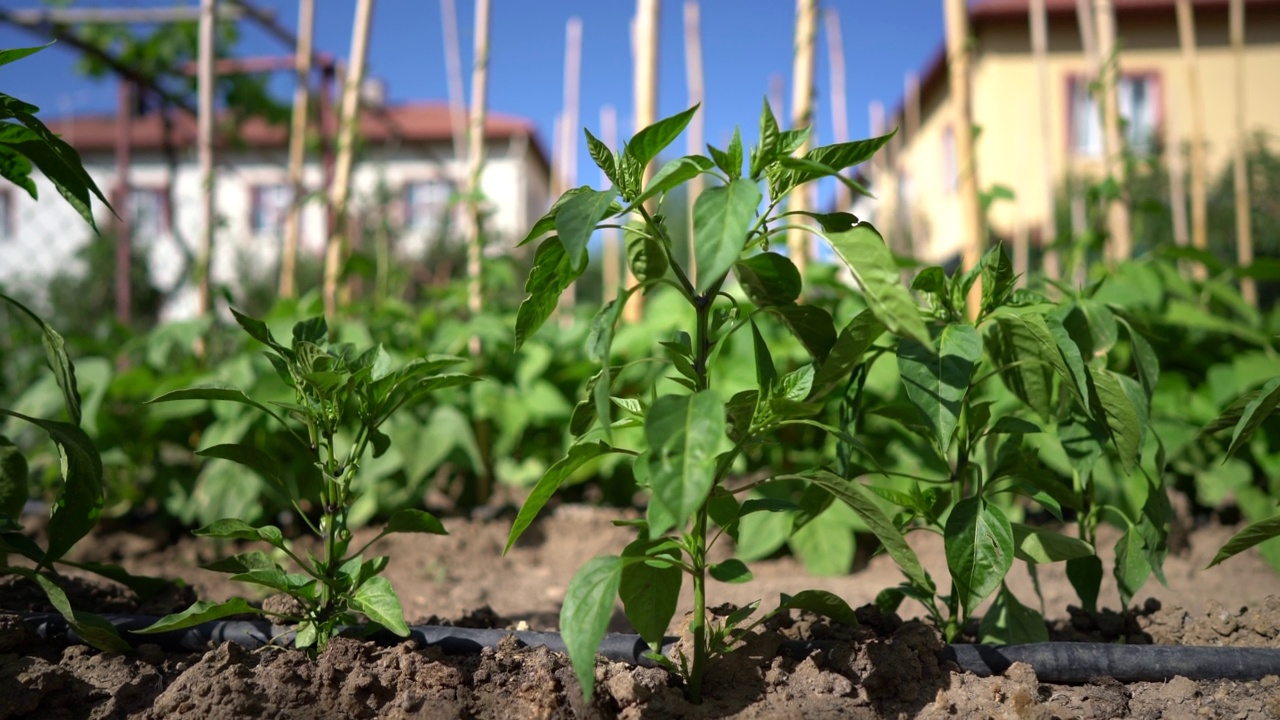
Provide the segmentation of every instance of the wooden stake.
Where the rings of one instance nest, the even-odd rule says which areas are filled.
[[[117,322],[126,327],[131,325],[132,292],[131,281],[132,251],[132,227],[130,207],[131,128],[134,111],[135,94],[139,90],[132,81],[121,77],[118,81],[116,132],[115,145],[117,175],[112,202],[116,209],[114,228],[115,232],[115,306]]]
[[[830,95],[831,101],[833,142],[842,143],[849,141],[846,90],[846,68],[839,14],[835,7],[830,7],[824,14],[824,25],[829,53]],[[836,182],[836,211],[847,211],[852,204],[852,193],[844,183]]]
[[[904,79],[904,133],[899,133],[890,143],[899,148],[905,147],[908,142],[914,142],[919,136],[921,120],[921,105],[919,77],[915,72],[909,72]],[[901,212],[903,216],[902,227],[898,234],[900,239],[894,241],[894,246],[900,254],[911,256],[916,246],[925,246],[928,232],[923,214],[904,203]],[[908,171],[905,153],[899,162],[899,175],[905,175]],[[881,134],[886,131],[885,123],[882,117],[880,124],[881,130],[875,134]]]
[[[1044,203],[1044,216],[1039,228],[1039,241],[1042,252],[1044,274],[1051,279],[1058,279],[1061,273],[1058,251],[1052,247],[1056,244],[1055,189],[1056,172],[1054,168],[1051,112],[1050,107],[1050,79],[1048,63],[1048,47],[1047,14],[1044,0],[1031,0],[1028,8],[1032,49],[1037,77],[1041,164],[1042,199]],[[1049,284],[1050,292],[1054,287]]]
[[[315,0],[300,0],[297,44],[295,50],[295,84],[289,141],[288,180],[292,192],[286,218],[281,256],[278,291],[280,298],[293,298],[296,294],[296,270],[300,233],[302,209],[305,192],[303,176],[310,95]]]
[[[1245,76],[1244,51],[1245,21],[1245,9],[1243,0],[1230,0],[1230,36],[1234,58],[1236,99],[1235,106],[1235,124],[1236,138],[1233,174],[1237,233],[1237,264],[1243,268],[1253,263],[1254,257],[1250,210],[1251,205],[1248,173]],[[1258,302],[1256,282],[1252,277],[1245,277],[1240,280],[1242,297],[1255,308]]]
[[[634,26],[634,99],[633,134],[656,122],[658,28],[660,9],[660,0],[637,0],[637,11]],[[643,312],[643,298],[638,292],[630,297],[623,310],[623,319],[627,322],[638,322]],[[625,276],[626,287],[633,287],[637,280],[628,266]],[[645,169],[644,180],[646,184],[653,173],[652,163]]]
[[[356,132],[358,128],[361,95],[360,90],[365,74],[368,44],[374,0],[357,0],[350,55],[342,92],[334,173],[329,201],[334,213],[334,224],[330,227],[326,250],[323,284],[324,305],[330,328],[334,327],[338,312],[338,287],[342,266],[345,258],[344,235],[348,230],[348,204]]]
[[[211,309],[210,276],[215,224],[216,224],[214,159],[214,116],[216,111],[214,100],[217,0],[201,0],[201,12],[198,33],[198,57],[197,80],[198,94],[197,149],[201,181],[201,223],[197,267],[197,317],[206,317]],[[196,347],[197,354],[203,354],[203,344]]]
[[[974,152],[971,89],[968,14],[965,0],[944,0],[947,40],[947,50],[953,120],[952,124],[955,141],[961,211],[962,264],[966,271],[976,267],[985,249],[977,186],[977,172]],[[969,294],[967,305],[970,317],[976,317],[981,290],[980,279]]]
[[[581,68],[582,23],[580,18],[573,16],[567,22],[563,98],[563,103],[560,154],[557,158],[561,166],[561,180],[565,189],[575,187],[577,163],[576,154],[580,129],[579,116]],[[572,318],[571,312],[576,303],[576,283],[571,283],[558,300],[558,307],[563,313],[560,318],[562,322],[570,322]]]
[[[1121,197],[1110,200],[1107,207],[1107,215],[1109,239],[1107,255],[1113,263],[1128,260],[1132,255],[1131,225],[1127,200],[1127,181],[1124,157],[1124,139],[1121,133],[1119,109],[1119,73],[1116,43],[1116,24],[1113,0],[1095,0],[1095,20],[1097,24],[1098,49],[1100,56],[1104,132],[1106,139],[1105,159],[1108,176],[1118,182]]]
[[[617,297],[621,266],[620,242],[619,231],[614,228],[603,230],[602,289],[602,299],[607,302]],[[600,117],[602,135],[601,140],[610,148],[617,148],[617,117],[615,108],[611,105],[606,105],[601,108]],[[611,182],[601,171],[602,185],[606,185]]]
[[[1206,163],[1204,153],[1205,140],[1202,97],[1197,66],[1194,16],[1190,0],[1177,0],[1176,9],[1180,44],[1186,73],[1191,125],[1190,133],[1191,241],[1192,246],[1202,250],[1207,249],[1207,216]],[[1194,276],[1204,280],[1205,272],[1203,265],[1196,264]]]
[[[467,122],[466,101],[464,94],[455,0],[440,0],[445,57],[448,99],[455,160],[458,164],[463,162],[467,151]]]
[[[1187,212],[1186,175],[1183,143],[1177,121],[1178,113],[1169,113],[1165,123],[1168,140],[1166,151],[1166,162],[1169,174],[1171,215],[1175,245],[1182,247],[1189,245],[1189,234]]]
[[[700,10],[697,0],[686,0],[684,7],[684,36],[688,93],[688,106],[700,105],[700,109],[692,119],[688,128],[688,155],[700,155],[704,153],[704,131],[706,115],[700,25]],[[704,176],[698,173],[687,185],[687,221],[686,226],[688,253],[687,267],[690,280],[696,283],[697,274],[693,217],[693,206],[704,185]]]
[[[485,126],[487,110],[487,85],[489,56],[490,0],[476,0],[475,14],[473,64],[471,86],[471,99],[466,197],[467,201],[466,225],[467,249],[467,291],[469,312],[473,318],[481,312],[483,299],[482,273],[483,241],[479,195],[481,191],[481,178],[485,160]],[[472,336],[469,347],[473,356],[478,359],[482,350],[478,336]]]
[[[817,12],[817,0],[797,0],[793,64],[792,86],[791,129],[797,129],[812,125]],[[789,257],[802,276],[805,274],[811,247],[809,234],[803,230],[793,229],[788,231],[787,241]],[[788,200],[788,210],[793,211],[810,211],[809,187],[801,186],[791,191]],[[809,150],[810,138],[794,154],[801,157]],[[799,217],[792,217],[791,222],[795,224],[804,224]]]

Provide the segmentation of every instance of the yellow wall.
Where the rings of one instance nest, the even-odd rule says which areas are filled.
[[[1018,224],[1035,227],[1048,212],[1041,171],[1044,155],[1040,138],[1039,93],[1025,18],[977,23],[973,106],[975,123],[982,129],[976,147],[980,191],[1002,183],[1015,191],[1015,201],[995,203],[988,218],[994,233],[1009,238]],[[924,100],[921,129],[915,138],[908,138],[899,161],[915,188],[913,207],[917,227],[927,227],[927,241],[916,240],[915,251],[921,261],[939,261],[957,254],[959,213],[956,196],[944,174],[946,129],[952,124],[945,79]],[[1187,143],[1191,129],[1191,110],[1172,2],[1166,13],[1120,17],[1120,72],[1157,75],[1157,145],[1171,140]],[[1196,12],[1199,68],[1210,178],[1216,178],[1229,161],[1235,136],[1234,60],[1229,45],[1226,9],[1201,9]],[[1251,6],[1246,16],[1246,128],[1280,137],[1280,7]],[[1102,163],[1071,156],[1068,143],[1069,77],[1088,72],[1073,15],[1054,17],[1050,28],[1049,107],[1052,134],[1050,158],[1055,180],[1059,181],[1068,173],[1097,173]]]

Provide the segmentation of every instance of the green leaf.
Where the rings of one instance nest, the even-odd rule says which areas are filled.
[[[1251,524],[1235,534],[1218,550],[1210,564],[1206,568],[1210,568],[1254,546],[1271,539],[1280,536],[1280,515],[1276,515]]]
[[[851,272],[861,288],[868,307],[891,333],[914,339],[927,347],[932,345],[928,330],[910,293],[902,284],[896,261],[880,234],[870,223],[862,222],[845,232],[832,233],[824,231],[823,235],[837,255]]]
[[[652,533],[658,535],[683,524],[705,501],[714,484],[717,465],[716,453],[725,433],[724,408],[712,391],[702,391],[690,396],[666,395],[658,398],[650,408],[644,424],[645,436],[649,446],[648,466],[651,494],[648,516]]]
[[[570,447],[566,456],[552,465],[537,483],[522,506],[513,524],[503,553],[508,552],[520,536],[529,526],[542,508],[564,481],[589,461],[607,454],[619,451],[602,442],[576,444]]]
[[[982,354],[982,338],[973,326],[961,324],[951,324],[942,329],[935,349],[905,337],[898,346],[898,367],[908,397],[926,419],[933,434],[936,446],[945,454],[958,424],[963,401],[968,391],[973,371]]]
[[[1066,574],[1081,601],[1081,605],[1087,612],[1097,612],[1097,602],[1104,573],[1103,564],[1099,557],[1094,555],[1086,557],[1071,559],[1066,562]]]
[[[652,647],[660,647],[664,636],[676,611],[684,572],[679,566],[679,551],[671,547],[668,539],[653,541],[635,541],[623,551],[623,558],[645,558],[628,561],[622,569],[618,593],[622,600],[625,614],[640,636]]]
[[[193,531],[193,534],[199,537],[209,537],[229,539],[235,539],[266,542],[276,547],[284,547],[283,536],[279,528],[271,525],[256,527],[237,519],[231,518],[223,518]]]
[[[594,687],[596,653],[608,627],[619,590],[623,566],[622,558],[611,556],[596,556],[583,565],[569,583],[560,616],[560,624],[562,637],[576,675],[582,687],[586,699],[590,700]]]
[[[764,101],[760,119],[760,140],[758,145],[751,151],[749,175],[752,180],[758,180],[766,168],[777,159],[780,132],[775,117],[766,97]]]
[[[693,216],[696,261],[698,269],[697,288],[700,293],[716,285],[741,256],[746,240],[746,235],[754,219],[762,194],[754,182],[740,179],[725,185],[704,190],[694,203]]]
[[[1122,376],[1105,369],[1099,369],[1092,373],[1096,396],[1117,449],[1121,463],[1126,472],[1131,472],[1137,467],[1138,457],[1145,432],[1142,416],[1146,414],[1134,403],[1134,396],[1145,397],[1139,388],[1125,386],[1138,384],[1131,378]]]
[[[557,212],[554,223],[560,242],[563,246],[571,268],[576,273],[581,274],[588,264],[587,245],[597,224],[612,213],[611,205],[617,193],[613,188],[605,191],[588,190],[569,198]]]
[[[736,180],[742,176],[743,149],[739,130],[736,126],[727,151],[722,151],[708,144],[707,149],[716,166],[727,175],[730,180]]]
[[[29,479],[29,468],[25,455],[6,437],[0,434],[0,515],[15,519],[20,517],[29,495],[28,483]]]
[[[746,565],[740,560],[732,558],[719,563],[713,564],[708,567],[709,574],[718,581],[733,584],[744,583],[752,580],[752,574]]]
[[[1068,305],[1061,306],[1055,313],[1086,360],[1106,355],[1118,340],[1118,330],[1115,316],[1105,304],[1091,299],[1084,299]]]
[[[826,361],[837,339],[833,319],[827,311],[815,305],[792,305],[769,306],[768,312],[778,317],[795,337],[802,343],[813,358],[820,363]]]
[[[750,300],[758,306],[790,305],[797,300],[801,292],[802,282],[799,271],[787,257],[773,252],[765,252],[742,259],[733,265],[734,273]]]
[[[612,151],[600,140],[593,136],[589,130],[584,127],[584,132],[590,156],[605,175],[617,188],[622,185],[617,176],[617,171]]]
[[[667,163],[655,173],[643,191],[624,208],[623,213],[627,213],[632,211],[649,199],[672,189],[706,171],[713,167],[713,161],[699,155],[691,155],[675,159]]]
[[[73,424],[30,417],[0,407],[0,414],[17,418],[42,428],[58,448],[61,463],[60,467],[63,483],[54,502],[47,530],[48,540],[42,567],[59,559],[95,527],[105,501],[102,461],[94,444],[82,429]]]
[[[1001,244],[997,244],[989,250],[983,264],[981,291],[981,311],[983,315],[987,314],[1006,303],[1015,286],[1016,278],[1010,261]]]
[[[133,575],[120,566],[95,562],[74,562],[66,560],[60,560],[63,564],[97,574],[127,587],[145,601],[167,589],[186,586],[181,580],[175,581],[164,578],[138,575]]]
[[[880,506],[871,492],[856,480],[847,480],[826,470],[813,470],[797,475],[780,476],[777,480],[796,479],[819,485],[850,507],[863,521],[871,532],[880,540],[886,551],[915,586],[933,592],[934,586],[921,565],[918,557],[906,542],[902,533]]]
[[[820,399],[837,387],[847,382],[851,373],[861,362],[865,353],[885,331],[885,327],[869,309],[859,313],[840,332],[826,359],[821,365],[816,373],[810,395],[810,399]]]
[[[96,227],[91,206],[91,193],[110,209],[109,204],[86,171],[76,150],[53,134],[32,113],[19,111],[11,115],[22,124],[0,123],[0,145],[7,145],[10,149],[22,154],[44,173],[63,197],[96,232]]]
[[[1042,528],[1029,526],[1019,523],[1011,523],[1017,557],[1027,562],[1036,563],[1051,563],[1096,555],[1094,547],[1085,541]]]
[[[408,637],[410,631],[404,619],[402,605],[390,581],[384,577],[372,577],[359,586],[351,599],[352,607],[366,615],[371,621],[375,622],[401,637]]]
[[[289,427],[280,416],[267,406],[249,397],[239,389],[218,385],[199,385],[193,387],[169,392],[150,400],[145,404],[191,400],[226,401],[247,405],[263,411],[275,419],[284,427]]]
[[[0,176],[8,180],[26,191],[33,200],[38,200],[38,187],[31,178],[33,167],[30,161],[20,154],[3,145],[0,145]],[[0,110],[0,118],[4,117],[3,110]]]
[[[804,590],[793,596],[782,594],[778,611],[786,611],[794,609],[808,611],[831,619],[849,626],[855,627],[859,624],[854,611],[843,599],[831,592],[822,590]]]
[[[554,236],[544,240],[535,253],[534,263],[525,285],[525,291],[529,295],[521,304],[517,312],[514,349],[518,350],[542,325],[555,309],[562,294],[585,270],[585,262],[577,270],[570,261],[560,240]]]
[[[402,533],[420,533],[442,535],[448,535],[447,531],[440,520],[432,514],[425,511],[414,509],[401,509],[394,513],[389,519],[381,534]]]
[[[669,265],[667,253],[662,241],[652,236],[643,222],[631,222],[624,228],[624,242],[628,264],[636,278],[641,282],[661,278],[666,275]]]
[[[20,310],[35,322],[40,328],[47,362],[63,395],[64,404],[72,424],[81,425],[81,399],[77,385],[74,366],[66,351],[64,338],[31,310],[10,296],[0,293],[0,298]]]
[[[1023,605],[1012,593],[1005,584],[982,619],[980,627],[980,640],[982,644],[1010,645],[1050,641],[1049,633],[1043,617],[1036,611]]]
[[[1126,608],[1145,583],[1152,571],[1144,539],[1136,527],[1130,524],[1126,531],[1117,542],[1115,546],[1115,566],[1113,572],[1123,604]]]
[[[30,47],[0,50],[0,66],[11,63],[41,51],[55,44],[52,41],[43,45]],[[38,109],[34,108],[30,112],[34,112]]]
[[[298,496],[296,485],[287,467],[268,454],[251,445],[250,444],[222,444],[199,450],[196,455],[233,461],[250,468],[295,498]]]
[[[850,213],[845,212],[818,213],[807,211],[789,211],[786,215],[798,214],[807,216],[817,221],[822,228],[824,232],[833,233],[847,232],[860,222],[858,218]]]
[[[791,187],[796,186],[817,178],[827,176],[869,160],[896,134],[896,129],[893,133],[873,138],[819,147],[808,152],[803,158],[831,169],[830,173],[820,173],[809,171],[791,171]]]
[[[188,628],[207,622],[235,615],[246,614],[260,615],[263,611],[250,605],[245,599],[236,597],[222,603],[215,603],[207,601],[198,601],[182,612],[162,617],[150,626],[133,632],[141,634],[159,633]]]
[[[283,568],[277,563],[260,550],[235,554],[200,566],[205,569],[217,572],[236,574],[247,573],[254,570],[279,569],[283,573]]]
[[[612,379],[612,370],[610,360],[615,329],[619,318],[629,299],[630,290],[620,290],[618,297],[605,304],[592,320],[587,343],[588,358],[602,365],[591,391],[595,405],[596,414],[602,424],[607,440],[612,440],[612,414],[610,398]]]
[[[1118,318],[1118,322],[1125,327],[1130,339],[1135,368],[1139,379],[1146,394],[1148,401],[1153,397],[1159,378],[1159,362],[1154,349],[1146,339],[1133,328],[1131,324],[1123,319]]]
[[[805,512],[797,513],[793,526],[794,530],[788,541],[789,547],[800,560],[809,574],[821,577],[843,576],[849,573],[856,555],[856,543],[853,531],[834,514],[842,510],[847,513],[848,509],[841,505],[832,510],[828,508],[815,513],[807,508]],[[822,495],[831,496],[823,490],[810,486],[810,490],[817,489]]]
[[[642,166],[648,165],[658,154],[675,140],[683,131],[700,107],[696,105],[671,117],[660,120],[636,133],[625,147],[625,153]]]
[[[970,497],[962,500],[952,509],[945,526],[946,545],[945,550],[948,566],[966,614],[972,613],[977,606],[1000,585],[1012,565],[1014,557],[1014,540],[1011,526],[1007,518],[998,507],[990,504],[980,497]]]
[[[1239,449],[1249,442],[1258,428],[1273,412],[1280,401],[1280,378],[1275,378],[1266,383],[1254,398],[1245,405],[1234,428],[1230,445],[1224,459],[1229,458]]]
[[[771,353],[753,318],[750,322],[752,334],[754,357],[756,372],[757,385],[762,395],[767,396],[771,394],[777,381],[777,374]]]
[[[50,603],[67,622],[69,627],[86,642],[92,646],[105,652],[126,653],[130,651],[130,647],[121,637],[113,625],[104,618],[92,613],[74,609],[63,589],[50,578],[32,569],[20,567],[7,567],[4,572],[21,575],[38,584],[44,592]]]
[[[572,198],[583,193],[595,192],[593,188],[585,185],[567,190],[554,202],[548,212],[537,221],[517,247],[521,247],[530,243],[555,228],[556,217],[561,207]],[[621,211],[621,205],[617,205],[617,209],[613,214]]]

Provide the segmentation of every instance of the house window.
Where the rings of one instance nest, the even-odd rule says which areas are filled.
[[[1121,75],[1117,84],[1119,111],[1125,127],[1125,138],[1129,150],[1140,155],[1154,151],[1159,101],[1157,76],[1153,74]],[[1074,155],[1086,157],[1102,157],[1104,142],[1102,118],[1099,105],[1087,78],[1077,76],[1070,79],[1070,134],[1071,150]]]
[[[447,180],[431,180],[407,183],[405,187],[405,227],[414,230],[426,230],[432,233],[438,233],[445,228],[450,201],[453,194],[453,187]]]
[[[6,189],[0,189],[0,242],[16,240],[14,196],[12,192]]]
[[[292,195],[289,187],[284,184],[260,184],[251,187],[250,228],[252,233],[277,235],[282,234]]]
[[[168,230],[166,207],[166,195],[163,190],[155,188],[133,188],[129,190],[128,203],[129,220],[133,238],[143,241],[148,241],[158,237]]]

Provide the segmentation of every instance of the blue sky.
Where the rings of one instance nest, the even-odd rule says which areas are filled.
[[[617,109],[620,135],[631,135],[631,67],[629,23],[636,5],[629,0],[493,0],[491,14],[490,109],[533,119],[548,151],[555,117],[562,107],[565,27],[569,17],[579,16],[583,24],[581,123],[596,132],[601,107],[609,103]],[[742,126],[745,140],[754,140],[761,100],[768,92],[772,75],[783,78],[785,105],[789,108],[794,3],[789,0],[701,0],[706,103],[706,142],[724,146],[736,125]],[[901,100],[906,72],[922,69],[943,39],[942,0],[894,0],[890,2],[827,0],[820,5],[839,12],[847,65],[846,95],[851,138],[869,135],[868,103],[878,99],[891,111]],[[372,32],[369,73],[385,80],[391,101],[446,98],[447,88],[439,3],[431,0],[377,0]],[[115,100],[114,83],[86,80],[75,71],[75,52],[58,46],[0,70],[0,90],[40,106],[46,116],[112,110]],[[662,0],[659,81],[659,117],[673,114],[687,107],[683,37],[683,0]],[[321,0],[317,3],[316,48],[342,57],[348,54],[355,2],[351,0]],[[820,144],[832,142],[827,45],[820,19],[817,71],[818,98],[817,133]],[[282,54],[290,51],[245,20],[239,52],[244,55]],[[457,0],[465,83],[469,84],[473,37],[473,3]],[[0,25],[0,48],[39,45],[39,38],[11,26]],[[290,28],[296,27],[296,1],[255,0]],[[597,183],[600,175],[591,164],[579,131],[578,183]],[[170,6],[166,0],[79,0],[78,6]],[[282,98],[288,98],[291,78],[283,73],[274,82]],[[11,8],[39,6],[39,0],[3,0]]]

